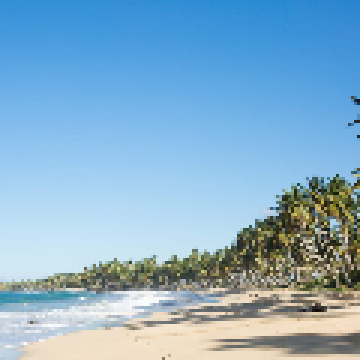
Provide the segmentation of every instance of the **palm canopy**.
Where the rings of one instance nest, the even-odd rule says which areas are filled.
[[[318,268],[321,273],[330,273],[333,278],[339,281],[339,268],[343,278],[349,280],[350,275],[354,268],[353,264],[358,247],[357,234],[355,228],[357,216],[357,203],[354,199],[354,188],[337,174],[326,184],[323,178],[314,177],[309,180],[308,188],[298,184],[278,197],[278,207],[273,209],[278,211],[278,215],[269,217],[256,223],[255,227],[244,228],[237,236],[237,249],[242,258],[242,264],[248,269],[256,267],[266,274],[272,269],[270,273],[276,272],[279,267],[279,262],[290,263],[293,269],[306,268]],[[338,234],[331,230],[330,219],[335,219],[339,224]],[[342,257],[338,262],[335,258],[336,255]],[[345,263],[345,267],[341,268],[340,263]],[[331,264],[332,270],[328,270]]]

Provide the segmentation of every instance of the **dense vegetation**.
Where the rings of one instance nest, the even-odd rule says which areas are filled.
[[[156,288],[167,285],[191,284],[196,283],[202,286],[222,286],[236,283],[241,277],[253,285],[304,287],[314,286],[329,287],[357,287],[360,278],[359,265],[360,251],[357,228],[358,201],[355,192],[360,184],[351,185],[337,175],[325,183],[323,178],[312,177],[306,188],[298,184],[278,197],[277,215],[268,217],[263,220],[256,220],[255,225],[243,229],[238,233],[236,243],[212,254],[208,252],[200,253],[195,248],[188,257],[181,259],[175,256],[161,264],[157,264],[155,256],[141,261],[120,262],[116,259],[107,263],[94,265],[80,273],[64,274],[56,274],[45,279],[2,284],[2,288],[15,290],[20,288],[53,289],[69,288],[95,290],[141,288],[145,287]],[[330,219],[336,219],[339,225],[338,230],[330,228]]]
[[[275,286],[308,288],[312,287],[339,288],[343,287],[360,288],[360,244],[357,227],[358,211],[360,199],[356,192],[360,187],[359,179],[353,186],[337,175],[325,182],[323,178],[314,177],[309,180],[306,188],[298,184],[278,197],[277,215],[268,217],[263,220],[256,220],[255,225],[242,229],[237,235],[236,243],[212,254],[208,252],[200,253],[196,249],[186,258],[180,259],[176,255],[162,264],[157,264],[155,256],[133,263],[129,261],[121,263],[116,259],[104,264],[94,265],[80,273],[64,274],[56,274],[45,279],[0,284],[0,288],[13,290],[26,288],[39,290],[69,288],[95,290],[141,288],[145,287],[156,288],[163,286],[197,283],[203,287],[210,286],[236,285],[241,280],[259,286],[271,287]],[[338,230],[331,228],[330,223],[332,219],[338,221]],[[360,100],[352,96],[353,103],[360,105]],[[352,173],[357,176],[358,169]],[[360,123],[360,119],[353,122]]]

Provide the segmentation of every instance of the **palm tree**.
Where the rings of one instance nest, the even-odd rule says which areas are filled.
[[[342,270],[348,284],[348,286],[352,286],[351,275],[354,269],[354,265],[353,263],[355,258],[354,254],[356,246],[355,246],[353,233],[356,219],[355,210],[356,212],[357,205],[353,198],[354,190],[345,180],[340,178],[338,174],[332,179],[331,179],[328,185],[328,191],[324,199],[325,205],[324,207],[326,215],[337,220],[340,223],[339,234],[341,241],[340,257],[344,260],[345,264]]]
[[[292,186],[291,190],[286,192],[281,196],[279,196],[279,207],[275,209],[279,210],[278,221],[281,225],[281,231],[278,231],[278,236],[281,241],[280,246],[285,247],[287,251],[291,253],[291,257],[296,263],[296,271],[294,274],[295,281],[300,283],[299,271],[304,269],[308,272],[310,272],[316,256],[313,247],[313,239],[315,234],[316,214],[314,211],[314,207],[310,200],[306,191],[299,183],[296,187]],[[307,276],[305,280],[309,280]]]
[[[303,265],[310,270],[324,272],[324,267],[328,267],[330,260],[328,244],[331,239],[329,232],[329,218],[336,218],[341,224],[341,233],[343,245],[346,268],[343,272],[344,275],[350,274],[351,268],[351,259],[349,256],[349,249],[353,249],[349,243],[351,230],[354,224],[353,211],[354,206],[351,189],[338,175],[331,180],[329,184],[325,184],[322,178],[313,177],[309,182],[309,188],[307,189],[298,184],[298,187],[292,187],[292,189],[280,197],[278,210],[279,210],[278,220],[282,223],[283,232],[277,233],[282,246],[289,247],[289,239],[291,239],[291,249],[292,257],[298,264]]]

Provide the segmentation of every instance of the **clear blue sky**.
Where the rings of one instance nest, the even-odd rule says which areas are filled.
[[[265,209],[276,205],[276,196],[298,182],[306,185],[306,177],[340,175],[353,182],[351,171],[359,165],[360,128],[347,126],[360,111],[350,99],[351,95],[360,96],[359,77],[359,25],[360,5],[359,1],[119,1],[0,1],[0,240],[0,280],[32,279],[62,272],[76,272],[91,264],[113,260],[139,260],[156,254],[161,263],[174,254],[185,257],[195,248],[212,252],[232,243],[241,229],[266,216]]]

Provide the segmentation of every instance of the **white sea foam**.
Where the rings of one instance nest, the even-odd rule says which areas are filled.
[[[60,301],[55,298],[46,301],[39,299],[33,301],[27,300],[27,306],[23,307],[24,303],[18,304],[7,303],[0,306],[0,349],[14,349],[19,348],[26,343],[42,341],[65,333],[69,333],[85,329],[93,329],[106,326],[121,326],[132,317],[145,317],[156,311],[169,311],[180,308],[191,303],[208,301],[190,292],[144,291],[123,291],[104,294],[94,294],[85,297],[83,292],[75,297],[63,299]],[[13,358],[8,355],[2,356],[0,351],[0,360]]]

